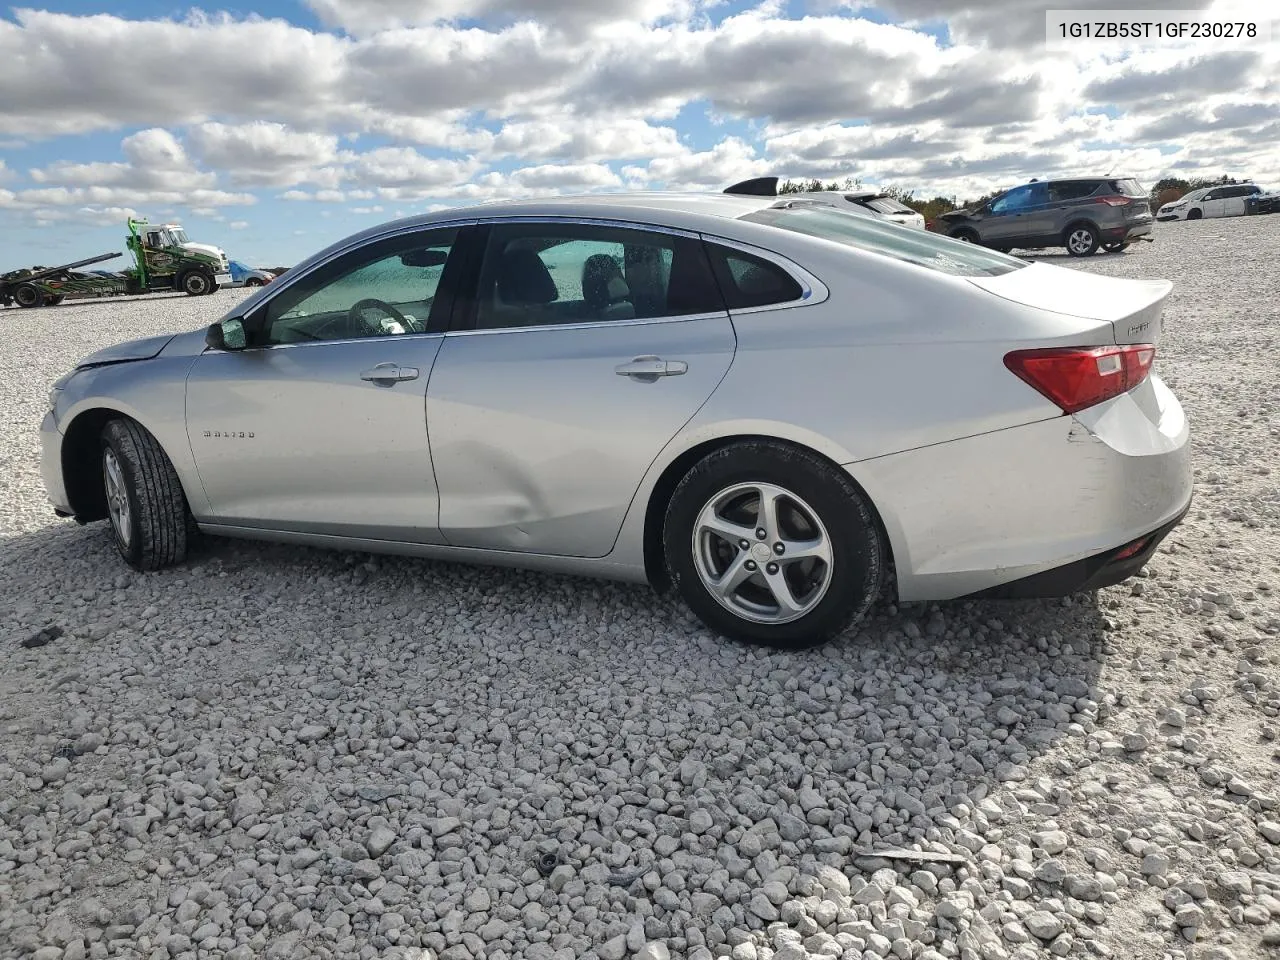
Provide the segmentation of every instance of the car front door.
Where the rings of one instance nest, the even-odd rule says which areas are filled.
[[[1226,204],[1223,188],[1212,190],[1204,196],[1199,204],[1204,218],[1225,216]]]
[[[640,481],[663,448],[707,400],[729,368],[737,344],[732,324],[716,287],[702,243],[696,236],[598,223],[523,220],[494,223],[488,230],[474,292],[459,328],[446,335],[427,392],[427,417],[440,500],[440,529],[448,542],[456,546],[579,557],[600,557],[610,553]]]
[[[187,382],[187,428],[194,459],[216,523],[340,536],[439,543],[438,501],[427,438],[425,412],[426,389],[451,306],[451,281],[459,266],[457,228],[412,231],[366,244],[290,282],[245,317],[246,348],[205,351],[194,364]]]
[[[993,202],[990,211],[981,228],[983,243],[990,246],[1012,246],[1033,241],[1038,235],[1037,221],[1044,218],[1047,198],[1044,183],[1033,183],[1014,188]]]

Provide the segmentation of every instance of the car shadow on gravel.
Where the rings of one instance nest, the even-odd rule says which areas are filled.
[[[1106,622],[1094,596],[1063,600],[955,602],[898,609],[881,604],[850,635],[814,649],[788,652],[728,642],[711,634],[675,599],[638,586],[493,568],[206,538],[184,566],[154,574],[135,574],[120,562],[102,525],[62,524],[5,541],[0,582],[23,586],[0,605],[5,655],[0,689],[31,688],[47,657],[69,653],[87,678],[142,672],[149,681],[109,707],[117,716],[170,716],[177,702],[236,717],[243,737],[319,724],[328,730],[359,716],[417,711],[421,761],[447,765],[461,792],[494,786],[496,770],[528,770],[536,780],[587,777],[612,805],[645,807],[654,789],[708,809],[723,823],[766,822],[782,830],[783,852],[847,853],[856,844],[924,839],[955,802],[975,802],[1000,784],[1028,779],[1030,765],[1064,737],[1083,734],[1097,716]],[[377,750],[377,771],[350,764],[330,768],[321,782],[399,781],[405,791],[419,767],[378,764],[398,749],[391,725],[361,730],[351,741]],[[454,769],[457,733],[428,743],[435,723],[491,748],[485,766]],[[644,846],[653,837],[616,829],[596,799],[575,831],[595,830],[608,839]],[[17,649],[23,639],[52,624],[66,633],[42,649]],[[200,719],[187,710],[178,721],[198,730]],[[316,790],[309,773],[297,786]]]

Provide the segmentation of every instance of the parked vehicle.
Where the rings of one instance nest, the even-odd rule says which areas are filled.
[[[229,268],[232,280],[231,286],[258,287],[270,282],[275,279],[275,275],[267,271],[249,267],[237,260],[229,260]]]
[[[988,246],[1000,251],[1065,247],[1070,256],[1092,256],[1098,249],[1119,253],[1137,239],[1150,240],[1153,223],[1146,192],[1134,178],[1089,177],[1029,182],[1004,192],[978,207],[939,214],[934,229],[953,238]]]
[[[890,195],[876,190],[851,190],[847,191],[809,191],[785,194],[788,199],[803,199],[862,214],[916,229],[925,229],[925,218],[910,207],[900,202]],[[724,192],[729,194],[777,196],[777,177],[768,177],[745,181],[727,188]]]
[[[1204,218],[1242,216],[1248,212],[1247,202],[1249,198],[1263,193],[1262,188],[1254,183],[1215,186],[1190,191],[1178,200],[1166,204],[1159,208],[1156,216],[1159,221],[1192,220]]]
[[[1246,213],[1250,215],[1256,215],[1280,212],[1280,189],[1258,193],[1246,198]]]
[[[904,603],[972,595],[1055,596],[1117,583],[1139,569],[1188,508],[1192,492],[1187,422],[1177,398],[1152,371],[1171,283],[1086,275],[805,201],[737,195],[648,193],[506,202],[446,210],[376,226],[330,246],[246,298],[206,330],[134,340],[92,354],[54,384],[41,430],[43,479],[55,511],[83,523],[106,518],[123,560],[143,571],[181,562],[190,531],[673,584],[701,620],[724,635],[783,646],[815,643],[860,618],[884,589]]]
[[[82,272],[76,268],[121,257],[121,253],[107,253],[51,268],[40,267],[24,268],[0,275],[0,305],[7,306],[15,302],[23,308],[58,304],[67,299],[95,298],[143,294],[153,292],[179,290],[193,296],[214,293],[219,287],[232,285],[225,252],[214,246],[190,242],[179,224],[150,225],[145,219],[129,219],[126,246],[133,259],[133,266],[117,273],[99,270]]]

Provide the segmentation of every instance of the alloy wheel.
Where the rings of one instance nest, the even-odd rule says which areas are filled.
[[[127,548],[130,544],[132,535],[131,512],[126,483],[118,460],[113,450],[108,448],[104,451],[103,464],[106,496],[109,515],[113,529],[123,545]]]
[[[692,543],[694,567],[705,589],[724,607],[743,619],[762,624],[784,624],[805,616],[821,602],[832,582],[832,546],[828,532],[813,508],[787,488],[767,483],[736,484],[719,492],[702,507],[694,525]]]
[[[1093,238],[1091,233],[1087,230],[1083,228],[1078,228],[1071,233],[1068,239],[1068,246],[1071,251],[1078,255],[1084,254],[1089,250],[1093,243]]]

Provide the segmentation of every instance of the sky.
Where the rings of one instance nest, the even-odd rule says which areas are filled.
[[[877,0],[388,0],[275,0],[194,7],[157,0],[63,0],[41,7],[0,7],[0,271],[124,250],[125,217],[182,222],[192,240],[214,243],[252,266],[288,265],[348,234],[399,216],[507,197],[640,189],[717,190],[749,176],[838,179],[965,199],[1037,177],[1109,173],[1135,176],[1148,186],[1164,176],[1228,175],[1280,187],[1280,28],[1270,44],[1236,45],[1187,40],[1133,45],[1046,44],[1045,8],[1182,9],[1257,15],[1268,3],[1227,0]]]

